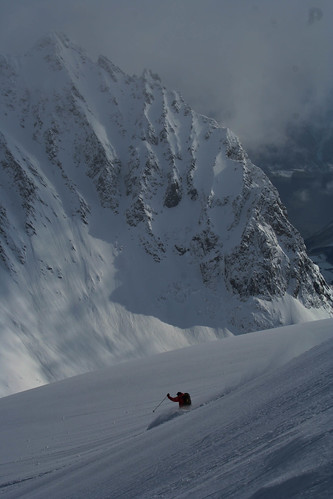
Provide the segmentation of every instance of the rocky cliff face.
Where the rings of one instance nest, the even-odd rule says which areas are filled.
[[[327,283],[329,283],[332,287],[333,283],[333,221],[332,223],[327,224],[324,228],[316,233],[305,241],[306,243],[308,253],[313,261],[317,263]]]
[[[331,316],[332,310],[332,293],[318,270],[307,257],[303,241],[288,219],[277,193],[264,173],[252,164],[235,135],[212,120],[194,112],[177,93],[164,88],[158,76],[146,70],[140,77],[130,77],[102,56],[94,63],[64,36],[53,35],[42,40],[21,59],[0,58],[0,112],[1,116],[0,145],[0,249],[4,312],[1,333],[8,352],[24,360],[36,383],[84,371],[117,359],[180,346],[196,341],[315,318]],[[13,348],[13,337],[20,347]]]

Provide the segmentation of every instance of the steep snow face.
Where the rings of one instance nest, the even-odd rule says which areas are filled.
[[[262,171],[251,163],[236,136],[229,130],[190,109],[177,93],[164,88],[157,76],[146,70],[140,78],[128,76],[104,57],[94,63],[64,36],[52,35],[42,40],[21,59],[0,58],[0,163],[1,167],[0,230],[1,282],[2,391],[12,391],[89,370],[124,358],[181,347],[198,341],[290,323],[328,317],[332,312],[332,293],[318,270],[307,257],[302,239],[288,221],[276,191]]]

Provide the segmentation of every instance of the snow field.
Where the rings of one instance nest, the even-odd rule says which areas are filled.
[[[43,498],[188,497],[257,497],[331,497],[333,490],[331,475],[332,457],[332,388],[333,320],[325,320],[229,338],[132,361],[4,398],[0,400],[0,471],[0,495],[7,497]],[[174,394],[179,390],[190,391],[193,405],[190,411],[179,411],[176,405],[166,399],[154,414],[154,409],[167,392]]]

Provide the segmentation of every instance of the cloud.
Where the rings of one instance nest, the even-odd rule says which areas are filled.
[[[310,25],[316,22],[321,20],[323,16],[323,12],[320,8],[314,7],[310,7],[308,13],[308,22]]]
[[[146,66],[159,74],[166,86],[179,90],[187,102],[200,112],[213,117],[231,127],[245,143],[254,146],[269,142],[283,143],[287,122],[304,119],[323,103],[332,87],[333,71],[331,61],[333,6],[331,0],[221,0],[55,0],[3,0],[0,4],[0,40],[1,52],[22,52],[47,31],[61,30],[88,51],[93,58],[102,53],[128,73],[141,73]]]

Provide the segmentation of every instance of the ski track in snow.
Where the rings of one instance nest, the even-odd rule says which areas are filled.
[[[153,356],[143,360],[130,361],[110,368],[0,399],[0,471],[0,496],[8,498],[131,498],[174,497],[259,499],[264,498],[331,498],[333,493],[332,467],[333,463],[333,399],[332,395],[333,321],[327,320],[231,338]],[[167,400],[153,413],[154,409],[166,392],[175,393],[178,389],[190,391],[193,405],[189,411],[178,411],[177,405]]]

